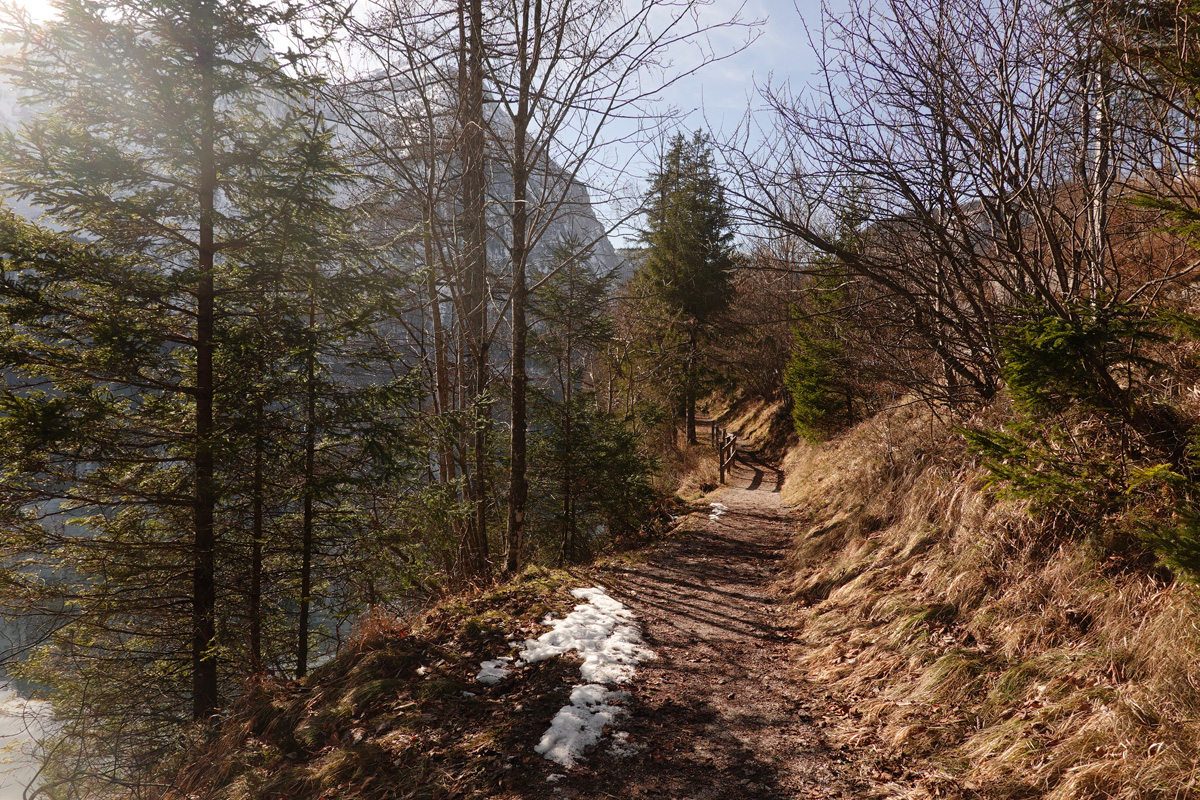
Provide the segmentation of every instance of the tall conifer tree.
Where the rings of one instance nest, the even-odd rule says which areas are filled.
[[[310,81],[286,59],[273,58],[265,31],[291,25],[302,11],[299,3],[260,4],[242,0],[157,2],[67,0],[60,19],[38,27],[16,18],[6,32],[16,54],[4,58],[3,71],[31,105],[31,121],[0,139],[0,189],[38,204],[65,234],[38,231],[10,217],[0,227],[0,255],[4,257],[2,367],[9,376],[0,423],[8,463],[2,489],[32,515],[71,511],[77,526],[39,525],[21,545],[58,568],[72,623],[60,632],[58,652],[97,659],[90,667],[114,679],[117,664],[137,665],[154,677],[148,717],[173,717],[190,704],[190,717],[205,720],[220,704],[219,577],[226,546],[219,526],[233,503],[248,376],[263,368],[262,341],[246,347],[247,330],[266,321],[279,359],[275,378],[257,381],[258,389],[279,388],[318,352],[309,311],[319,291],[314,275],[336,248],[346,224],[331,200],[344,175],[333,157],[329,137],[309,98]],[[311,388],[315,377],[301,368],[300,382]]]
[[[725,192],[714,163],[711,145],[703,134],[697,132],[689,139],[681,133],[673,137],[656,172],[652,174],[645,200],[646,227],[641,235],[648,251],[635,278],[652,298],[661,304],[675,334],[681,341],[680,392],[689,443],[696,443],[695,423],[696,407],[701,380],[700,349],[709,327],[728,303],[729,273],[733,265],[733,226]]]

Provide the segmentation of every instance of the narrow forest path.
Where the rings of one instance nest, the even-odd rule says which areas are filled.
[[[823,696],[820,688],[807,684],[790,668],[792,647],[784,604],[772,589],[794,528],[781,498],[783,472],[741,444],[730,482],[707,499],[725,504],[727,512],[714,519],[696,512],[687,518],[682,532],[646,553],[646,560],[606,570],[611,594],[633,609],[642,623],[646,642],[657,652],[657,660],[642,663],[630,689],[630,716],[621,723],[630,736],[623,755],[604,746],[547,792],[562,798],[688,798],[692,800],[858,797],[855,767],[822,736]]]

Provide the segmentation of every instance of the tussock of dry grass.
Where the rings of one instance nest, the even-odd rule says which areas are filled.
[[[983,487],[983,477],[949,424],[918,404],[879,415],[823,447],[797,445],[785,461],[785,498],[805,514],[794,544],[786,589],[802,606],[802,667],[854,704],[859,722],[837,732],[849,744],[874,743],[892,758],[921,767],[923,788],[913,796],[1092,798],[1179,798],[1200,796],[1200,646],[1194,590],[1143,574],[1113,570],[1086,543],[1056,540],[1032,522],[1019,502],[998,499]],[[1001,407],[983,413],[1004,415]]]
[[[722,417],[722,425],[738,432],[741,437],[749,441],[751,447],[770,457],[782,455],[781,445],[794,444],[797,440],[788,408],[782,400],[768,403],[758,402],[744,402],[731,406]]]
[[[719,487],[719,468],[716,451],[705,441],[701,444],[687,446],[680,451],[678,462],[671,479],[676,487],[675,494],[684,501],[697,500],[703,495]]]

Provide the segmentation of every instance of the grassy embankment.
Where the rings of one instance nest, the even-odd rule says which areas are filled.
[[[878,415],[824,446],[798,445],[786,459],[785,499],[803,513],[785,588],[799,604],[800,666],[808,676],[828,686],[850,715],[831,732],[837,740],[876,749],[883,761],[924,775],[916,791],[895,786],[897,796],[1176,798],[1196,796],[1200,745],[1200,647],[1194,588],[1105,556],[1102,534],[1066,540],[1031,520],[1024,505],[985,488],[985,476],[954,427],[919,404]],[[992,426],[1008,417],[1003,407],[992,407],[973,423]]]
[[[530,665],[497,686],[487,687],[474,680],[482,661],[516,654],[510,641],[539,636],[546,628],[539,623],[550,611],[562,616],[575,602],[568,590],[590,580],[586,573],[531,568],[515,581],[495,589],[449,599],[418,619],[403,621],[380,613],[362,621],[348,647],[302,682],[271,681],[250,690],[214,731],[199,731],[186,768],[164,778],[172,786],[166,797],[232,800],[406,800],[418,798],[513,798],[523,796],[522,788],[541,782],[554,767],[531,750],[578,676],[578,664],[563,658]]]

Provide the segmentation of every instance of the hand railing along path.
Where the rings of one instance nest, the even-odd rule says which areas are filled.
[[[722,428],[718,427],[716,421],[711,421],[711,445],[718,450],[719,480],[722,485],[726,483],[726,473],[730,470],[736,454],[736,447],[737,439],[736,435]]]

